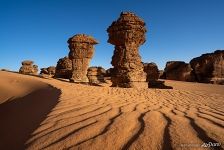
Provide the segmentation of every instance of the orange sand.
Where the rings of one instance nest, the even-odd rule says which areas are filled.
[[[91,86],[71,83],[54,79],[43,79],[36,77],[0,71],[0,104],[0,139],[0,149],[50,149],[54,150],[67,149],[97,149],[101,150],[134,149],[138,150],[177,149],[206,149],[199,146],[205,143],[224,143],[224,86],[220,85],[181,82],[175,81],[166,81],[166,85],[174,86],[174,89],[133,89],[111,88],[109,83],[102,84],[101,86]],[[221,149],[221,147],[212,147],[214,148]],[[224,145],[220,146],[224,149]]]

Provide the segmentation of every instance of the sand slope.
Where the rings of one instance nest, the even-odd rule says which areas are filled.
[[[45,119],[48,113],[54,108],[58,101],[60,94],[60,90],[53,87],[45,83],[40,82],[32,79],[35,77],[32,77],[4,72],[0,72],[0,87],[1,91],[0,92],[1,97],[0,102],[5,102],[0,105],[0,150],[16,150],[25,149],[25,143],[30,137],[32,133],[35,129],[39,127],[40,123]],[[8,95],[10,99],[5,99]]]
[[[58,102],[45,117],[38,127],[31,134],[25,145],[27,149],[100,149],[98,150],[107,149],[115,150],[120,149],[142,149],[146,150],[167,149],[206,149],[199,146],[205,142],[220,143],[224,143],[224,92],[224,86],[220,86],[208,84],[188,83],[172,81],[168,81],[167,84],[174,86],[174,89],[133,89],[111,88],[108,83],[101,86],[91,86],[78,84],[74,84],[53,79],[52,80],[42,79],[35,77],[29,77],[38,81],[42,81],[53,86],[61,91]],[[224,149],[223,144],[222,147],[212,147],[215,149]],[[18,76],[16,73],[12,76]]]

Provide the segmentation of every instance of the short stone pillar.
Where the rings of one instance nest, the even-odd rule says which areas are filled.
[[[107,30],[109,37],[108,42],[114,45],[115,45],[114,55],[113,55],[111,64],[113,65],[113,74],[111,78],[112,84],[112,86],[125,87],[142,87],[142,84],[146,84],[143,87],[147,88],[146,78],[146,74],[143,70],[143,66],[139,52],[138,48],[141,45],[145,42],[145,36],[146,30],[144,21],[138,17],[133,13],[129,12],[123,12],[120,14],[120,18],[112,23]]]
[[[106,70],[104,68],[100,67],[89,67],[87,72],[87,76],[89,80],[89,83],[97,84],[106,82],[105,81],[104,78],[105,73],[106,75]]]
[[[70,79],[71,82],[81,83],[84,82],[89,82],[88,78],[87,77],[87,71],[89,64],[90,61],[93,56],[94,52],[94,47],[92,46],[99,43],[92,37],[84,34],[77,34],[69,39],[68,42],[70,51],[69,54],[69,59],[73,60],[72,61],[72,76]]]
[[[23,66],[19,69],[19,73],[24,74],[37,75],[38,73],[38,66],[37,65],[33,65],[34,62],[30,60],[26,60],[21,63],[22,65]]]

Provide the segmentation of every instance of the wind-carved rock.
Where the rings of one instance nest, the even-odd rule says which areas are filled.
[[[187,81],[191,82],[195,81],[195,77],[192,71],[191,65],[182,61],[168,61],[166,64],[166,66],[164,72],[165,70],[165,75],[166,79],[170,80]]]
[[[220,84],[224,84],[224,50],[217,50],[213,53],[210,53],[204,54],[191,60],[190,63],[194,73],[196,75],[196,79],[198,82],[209,83]]]
[[[98,84],[104,82],[105,82],[104,77],[106,73],[106,70],[104,68],[100,67],[89,67],[88,70],[87,75],[90,83],[93,83]]]
[[[69,53],[69,57],[72,61],[72,76],[70,79],[71,82],[89,82],[88,78],[87,77],[87,71],[89,64],[90,61],[93,56],[94,52],[94,47],[92,46],[99,43],[92,37],[84,34],[77,34],[69,39],[68,42],[70,51]]]
[[[26,60],[22,62],[22,66],[19,70],[19,73],[24,74],[37,75],[38,73],[38,66],[37,65],[33,65],[34,62],[30,60]]]
[[[57,63],[55,74],[55,77],[60,78],[70,79],[72,75],[72,59],[71,61],[68,57],[64,57],[64,58],[59,59]]]
[[[145,36],[146,30],[144,21],[133,13],[129,12],[122,12],[119,19],[111,24],[107,30],[109,37],[108,42],[114,45],[115,45],[114,55],[113,55],[111,64],[113,65],[113,74],[111,78],[112,84],[112,86],[125,87],[136,87],[140,86],[141,83],[145,82],[147,88],[146,78],[146,74],[143,70],[143,66],[139,52],[138,48],[141,45],[145,42]]]
[[[53,77],[55,74],[55,70],[56,70],[55,66],[50,66],[47,68],[41,68],[40,74],[43,76],[48,77]]]

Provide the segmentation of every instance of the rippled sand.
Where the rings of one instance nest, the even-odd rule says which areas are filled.
[[[93,86],[71,83],[54,79],[43,79],[36,77],[21,75],[13,73],[0,72],[0,77],[13,76],[15,81],[20,82],[24,80],[36,81],[45,85],[45,88],[40,87],[41,92],[47,91],[44,95],[40,96],[30,93],[31,97],[26,101],[33,101],[32,96],[45,102],[39,106],[37,101],[35,105],[31,103],[27,107],[36,109],[42,112],[40,119],[32,124],[32,128],[28,131],[25,130],[26,135],[23,139],[23,141],[17,142],[16,138],[12,139],[7,139],[7,135],[0,135],[0,138],[6,139],[0,145],[0,149],[3,148],[17,147],[31,149],[97,149],[101,150],[134,149],[140,150],[173,149],[204,149],[201,145],[208,142],[217,143],[224,143],[224,86],[218,85],[179,82],[177,81],[166,81],[167,85],[171,85],[175,89],[129,89],[109,87],[110,83],[105,83],[100,86]],[[7,110],[1,113],[4,103],[0,104],[0,114],[1,123],[3,118],[10,123],[10,118],[7,120]],[[21,128],[29,127],[29,122],[35,122],[35,115],[24,119],[27,123],[25,125],[21,124]],[[11,130],[6,126],[0,125],[0,130]],[[19,138],[24,133],[20,130],[19,135],[10,135]],[[219,149],[224,148],[224,144],[222,147],[212,147]],[[47,108],[44,108],[44,103],[48,104]],[[11,106],[7,106],[15,109],[16,105]],[[25,83],[21,88],[26,87]],[[11,112],[11,116],[16,115]],[[18,128],[15,123],[14,128]],[[30,114],[33,113],[31,108]],[[42,110],[45,110],[43,114]]]

